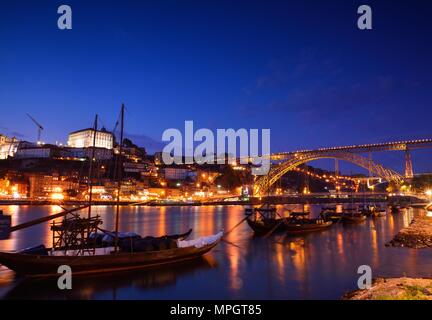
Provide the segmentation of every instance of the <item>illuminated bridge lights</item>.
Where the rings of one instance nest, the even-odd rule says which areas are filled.
[[[330,182],[330,180],[336,180],[334,181],[341,180],[345,180],[350,181],[355,183],[359,183],[360,180],[357,178],[353,178],[348,176],[334,175],[336,176],[330,175],[326,175],[328,174],[321,175],[302,169],[298,168],[294,168],[293,171],[301,172],[302,173],[317,179],[325,180],[326,182]]]
[[[432,139],[417,139],[415,140],[408,140],[388,142],[381,143],[367,144],[353,145],[347,146],[327,147],[319,148],[315,150],[306,149],[288,152],[282,152],[274,154],[273,156],[278,155],[301,154],[314,152],[321,151],[334,151],[341,150],[348,151],[346,150],[357,151],[366,151],[363,149],[374,148],[384,148],[383,151],[388,150],[394,150],[394,147],[397,147],[398,150],[404,150],[408,147],[416,147],[416,145],[427,144],[432,144]]]

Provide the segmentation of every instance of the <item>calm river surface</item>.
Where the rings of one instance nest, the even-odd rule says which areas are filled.
[[[370,218],[360,225],[348,225],[338,224],[327,230],[300,236],[287,236],[277,233],[265,239],[255,237],[245,222],[228,235],[228,240],[237,246],[222,243],[201,260],[149,271],[143,271],[96,277],[92,276],[73,279],[73,290],[57,290],[56,280],[31,280],[18,278],[4,266],[0,266],[0,298],[7,299],[338,299],[345,292],[356,289],[358,267],[365,264],[372,266],[373,276],[432,276],[432,254],[427,250],[384,247],[386,243],[402,228],[407,226],[419,209],[406,209],[398,213],[378,218]],[[244,217],[244,208],[240,206],[203,206],[199,207],[122,207],[120,218],[121,231],[132,231],[145,235],[163,235],[169,233],[182,233],[193,227],[191,238],[217,233],[220,229],[229,230]],[[51,235],[48,222],[13,233],[9,240],[0,240],[0,250],[15,250],[42,243],[51,246]],[[12,214],[13,225],[60,211],[58,206],[3,206],[4,214]],[[113,229],[115,207],[107,206],[94,207],[93,212],[101,215],[106,229]],[[320,211],[320,205],[311,205],[311,215],[316,216]],[[294,208],[297,206],[289,205],[280,208]]]

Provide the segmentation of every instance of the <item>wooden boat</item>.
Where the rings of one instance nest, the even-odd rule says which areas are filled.
[[[272,231],[284,231],[293,234],[306,233],[326,229],[332,225],[332,221],[326,221],[319,219],[303,219],[304,221],[299,220],[296,222],[289,219],[280,218],[278,219],[267,219],[255,220],[247,219],[248,224],[257,235],[263,235],[268,233]]]
[[[269,205],[265,204],[260,207],[249,207],[245,209],[245,215],[248,216],[255,214],[259,214],[267,216],[272,215],[270,216],[275,216],[277,212],[276,207]]]
[[[292,212],[289,217],[274,218],[263,216],[256,216],[258,215],[250,216],[247,220],[248,224],[254,232],[258,235],[263,235],[273,231],[283,231],[292,234],[305,233],[322,230],[327,228],[332,225],[332,221],[326,221],[322,219],[310,219],[305,217],[309,213],[299,212]]]
[[[268,233],[273,230],[275,232],[279,232],[284,230],[284,226],[283,225],[284,223],[282,218],[276,219],[265,219],[253,220],[248,218],[247,220],[246,220],[248,224],[254,232],[255,234],[259,235],[263,235]]]
[[[386,209],[380,208],[375,208],[372,212],[372,216],[375,217],[382,217],[386,215],[387,214]]]
[[[336,212],[336,207],[326,207],[322,208],[320,215],[325,221],[331,221],[334,223],[339,222],[342,218],[342,213],[338,212]]]
[[[367,216],[364,214],[360,212],[351,212],[349,213],[344,213],[342,216],[342,222],[349,224],[355,224],[363,222],[367,219]]]
[[[374,207],[370,205],[363,205],[359,207],[359,211],[363,214],[367,216],[371,216],[373,213]]]
[[[342,220],[343,215],[342,213],[338,213],[334,212],[332,213],[327,213],[323,214],[323,219],[327,221],[333,221],[331,222],[336,223]]]
[[[200,238],[195,240],[184,241],[186,246],[164,250],[140,252],[114,252],[114,247],[98,248],[94,255],[82,255],[78,256],[71,252],[62,255],[62,252],[56,252],[49,250],[46,255],[17,252],[0,252],[0,263],[19,274],[29,276],[58,276],[58,270],[59,266],[64,265],[70,266],[74,275],[95,274],[136,269],[142,269],[160,266],[198,258],[208,252],[219,243],[222,237],[223,233],[221,232],[213,236]]]
[[[285,230],[289,233],[304,233],[323,230],[328,228],[334,223],[331,221],[326,221],[322,219],[316,218],[318,219],[313,219],[306,218],[302,219],[298,219],[292,220],[286,225]]]
[[[389,205],[389,209],[391,213],[399,213],[401,211],[400,206],[396,204],[391,204],[393,205]]]

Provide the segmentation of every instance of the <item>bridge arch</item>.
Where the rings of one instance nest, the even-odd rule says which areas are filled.
[[[374,175],[380,177],[389,182],[393,181],[398,184],[402,184],[404,180],[403,176],[393,170],[384,167],[363,156],[353,153],[344,151],[324,150],[314,151],[302,153],[290,154],[286,156],[281,162],[276,165],[273,165],[268,174],[264,176],[260,176],[255,182],[254,187],[254,195],[258,196],[261,195],[265,195],[269,188],[287,172],[302,164],[315,160],[324,159],[335,159],[347,161],[369,170]]]

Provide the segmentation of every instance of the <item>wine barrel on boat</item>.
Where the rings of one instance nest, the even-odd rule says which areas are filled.
[[[137,234],[132,232],[119,232],[119,245],[122,251],[128,251],[132,252],[137,251],[148,251],[157,250],[160,248],[164,248],[166,247],[171,248],[175,247],[176,240],[185,240],[192,233],[192,229],[190,229],[186,232],[181,234],[176,234],[166,235],[159,237],[146,236],[144,238]],[[90,237],[95,240],[98,247],[104,247],[113,246],[115,238],[115,233],[100,229],[102,231],[95,234],[91,234]]]

